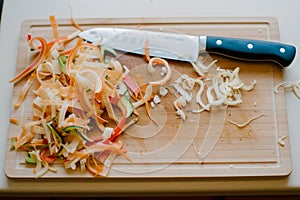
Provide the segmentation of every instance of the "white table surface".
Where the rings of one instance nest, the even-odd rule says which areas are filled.
[[[12,85],[9,81],[15,72],[15,68],[21,24],[25,19],[48,19],[49,15],[53,14],[58,18],[70,18],[69,4],[71,5],[74,18],[124,18],[175,17],[276,17],[278,21],[281,41],[300,47],[300,27],[299,23],[300,15],[300,1],[296,0],[283,1],[279,0],[201,0],[68,0],[5,0],[3,8],[0,35],[0,89],[1,93],[0,104],[0,128],[0,196],[6,194],[20,194],[41,193],[54,196],[63,194],[76,195],[132,195],[163,194],[198,195],[217,194],[221,195],[248,194],[300,194],[300,125],[299,121],[300,113],[300,101],[291,93],[287,93],[287,106],[292,155],[293,169],[292,173],[286,177],[248,178],[207,178],[185,179],[106,179],[80,180],[76,179],[66,180],[60,179],[52,180],[16,180],[7,178],[4,171],[4,166],[7,136],[9,121],[9,112],[11,103]],[[300,59],[298,55],[291,66],[284,71],[285,80],[300,80]]]

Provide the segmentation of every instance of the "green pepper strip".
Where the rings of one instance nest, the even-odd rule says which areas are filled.
[[[71,126],[67,126],[61,129],[63,132],[71,132],[69,131],[80,129],[84,129],[84,127],[76,125],[69,125]]]
[[[66,67],[66,64],[68,57],[64,55],[60,55],[58,58],[58,63],[61,71],[64,75],[68,75]]]
[[[30,154],[32,153],[28,152],[27,151],[25,159],[25,163],[30,164],[35,164],[33,165],[37,164],[37,161],[35,157]]]
[[[104,64],[105,63],[107,63],[105,59],[106,54],[109,53],[113,55],[115,58],[117,55],[117,54],[115,50],[113,48],[105,46],[101,46],[101,54],[103,57]]]
[[[56,154],[59,154],[62,149],[63,149],[62,145],[63,143],[63,139],[62,137],[56,129],[52,124],[47,123],[47,125],[51,132],[54,139],[55,143],[58,147],[58,150]]]
[[[82,139],[89,142],[93,142],[95,140],[90,139],[90,138],[80,131],[79,130],[79,129],[83,130],[85,128],[80,126],[74,125],[72,125],[70,126],[65,127],[61,130],[65,132],[69,132],[73,131]]]

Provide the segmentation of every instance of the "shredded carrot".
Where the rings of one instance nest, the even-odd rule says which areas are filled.
[[[32,85],[35,81],[36,80],[36,76],[33,72],[30,77],[26,82],[22,88],[22,89],[18,97],[18,99],[16,103],[14,103],[14,107],[17,108],[21,105],[30,89]]]
[[[149,48],[149,43],[148,39],[146,39],[145,44],[145,58],[148,63],[150,61]]]
[[[81,27],[80,26],[75,20],[74,18],[71,18],[71,20],[72,24],[79,30],[82,31],[85,30]]]
[[[98,164],[96,160],[93,158],[88,158],[87,163],[86,161],[87,165],[87,168],[90,172],[96,176],[102,175],[101,174],[101,173],[103,170],[103,166]],[[91,164],[91,159],[94,162],[92,163]]]
[[[10,123],[17,124],[19,124],[19,120],[15,118],[10,118]]]
[[[30,43],[32,43],[36,40],[38,40],[41,44],[41,48],[40,52],[38,56],[34,61],[32,64],[31,64],[26,68],[19,74],[9,81],[12,82],[17,82],[21,80],[23,78],[28,74],[32,72],[39,64],[43,62],[44,57],[45,57],[48,50],[46,40],[44,38],[40,37],[35,37],[37,38],[32,38],[30,41]]]
[[[14,145],[15,149],[18,149],[19,148],[29,141],[34,137],[34,134],[33,133],[29,131],[30,132],[27,132],[24,136],[17,140],[15,144]]]
[[[139,90],[139,94],[141,98],[144,102],[146,111],[148,116],[151,121],[153,121],[157,126],[157,124],[153,118],[152,119],[151,112],[151,108],[148,101],[153,98],[147,99],[145,99],[143,93],[142,95],[142,90],[145,92],[146,90],[147,85],[146,85],[144,80],[142,78],[140,74],[139,74],[136,76],[139,84],[141,88],[143,89],[141,90]]]
[[[53,40],[56,40],[58,37],[58,25],[56,19],[54,15],[50,15],[49,19],[52,27],[53,36]]]
[[[151,58],[150,57],[149,43],[148,39],[146,39],[145,44],[145,58],[147,62],[149,62]],[[164,65],[164,63],[159,60],[155,60],[153,63],[153,65],[161,64]]]

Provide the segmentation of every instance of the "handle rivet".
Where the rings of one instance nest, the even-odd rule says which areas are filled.
[[[222,44],[222,40],[217,40],[216,43],[217,45],[221,45]]]
[[[250,43],[247,45],[248,49],[252,49],[254,47],[253,44]]]
[[[285,51],[285,48],[280,48],[280,52],[283,53],[285,53],[286,49]]]

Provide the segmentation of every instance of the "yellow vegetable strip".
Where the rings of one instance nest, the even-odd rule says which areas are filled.
[[[264,114],[260,114],[258,115],[253,117],[247,120],[246,122],[242,123],[238,123],[230,119],[227,119],[227,121],[235,125],[240,128],[242,128],[246,126],[252,121],[260,117],[266,115]]]
[[[14,104],[15,109],[16,108],[20,108],[19,107],[22,103],[24,100],[31,87],[35,81],[36,80],[36,76],[35,74],[31,74],[31,75],[22,88],[22,89],[19,95],[17,100]]]
[[[14,145],[15,149],[18,149],[26,143],[28,142],[34,137],[34,133],[33,133],[30,131],[23,130],[21,134],[24,135],[24,136],[18,139]]]
[[[105,107],[108,114],[109,118],[114,120],[117,121],[117,118],[114,111],[111,103],[109,98],[108,91],[108,86],[104,85],[101,95],[103,104]]]

